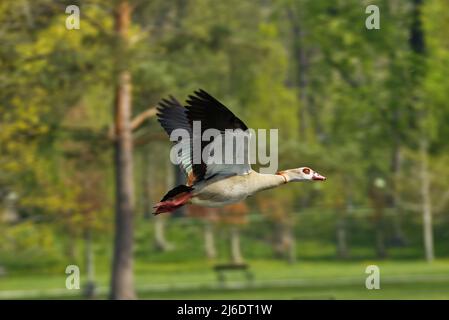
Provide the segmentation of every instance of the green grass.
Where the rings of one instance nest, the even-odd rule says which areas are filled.
[[[255,290],[248,289],[242,290],[205,290],[201,291],[197,290],[176,291],[167,293],[150,293],[142,294],[140,297],[144,299],[235,299],[284,299],[288,300],[295,299],[301,300],[318,299],[322,300],[337,299],[441,299],[449,299],[449,281],[433,283],[422,284],[422,283],[394,284],[389,284],[378,290],[368,290],[359,285],[340,285],[306,286],[270,288],[266,288]]]
[[[242,275],[237,272],[229,274],[228,286],[224,288],[219,286],[211,264],[200,260],[181,263],[137,263],[135,270],[135,282],[140,298],[145,299],[449,299],[449,260],[443,259],[430,264],[420,261],[380,261],[344,262],[299,262],[293,265],[271,260],[260,260],[248,261],[255,276],[253,287],[248,284]],[[63,271],[58,275],[14,275],[0,279],[0,298],[16,297],[31,298],[81,298],[81,291],[65,290],[65,275]],[[371,264],[379,265],[381,275],[381,290],[366,290],[365,285],[365,267]],[[97,277],[99,288],[99,298],[104,298],[107,292],[108,274],[104,272]]]
[[[273,225],[259,216],[241,230],[241,245],[243,254],[255,276],[254,286],[248,286],[244,276],[238,273],[229,274],[230,285],[226,288],[220,287],[212,267],[216,263],[221,263],[229,260],[229,233],[225,227],[217,227],[215,239],[219,257],[213,262],[205,260],[203,244],[203,223],[195,219],[170,219],[166,229],[167,238],[174,245],[174,249],[164,252],[157,251],[153,245],[154,234],[153,220],[140,220],[136,223],[134,255],[135,259],[135,284],[140,298],[149,299],[353,299],[449,299],[449,234],[443,221],[435,225],[435,250],[438,260],[431,264],[424,262],[421,235],[421,226],[412,219],[404,219],[408,245],[398,248],[391,244],[391,228],[386,228],[385,233],[388,256],[386,260],[376,260],[375,239],[372,224],[367,216],[353,215],[348,224],[348,243],[350,250],[350,260],[338,260],[336,253],[335,236],[335,214],[323,212],[302,213],[297,216],[295,227],[297,264],[291,265],[281,260],[274,260],[271,238],[274,233]],[[24,226],[18,236],[10,230],[23,247],[0,251],[0,264],[6,268],[7,276],[0,276],[0,298],[82,298],[82,291],[65,289],[65,266],[75,263],[81,267],[81,285],[85,279],[83,259],[84,244],[80,238],[75,241],[76,257],[69,258],[64,247],[68,240],[64,232],[51,233],[40,225]],[[94,245],[96,277],[100,298],[107,297],[113,238],[110,233],[95,234]],[[365,286],[365,267],[371,264],[379,265],[381,273],[381,290],[367,290]],[[26,236],[38,234],[54,239],[44,250],[42,246],[46,243]]]

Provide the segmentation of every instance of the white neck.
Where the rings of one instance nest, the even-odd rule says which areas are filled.
[[[253,194],[260,191],[273,188],[279,186],[288,182],[287,176],[280,173],[278,174],[261,174],[254,171],[250,174],[253,174],[253,177],[251,177],[249,186],[250,194]]]

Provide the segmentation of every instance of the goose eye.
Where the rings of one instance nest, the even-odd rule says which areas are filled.
[[[310,173],[310,169],[308,168],[304,168],[303,171],[303,173],[308,175]]]

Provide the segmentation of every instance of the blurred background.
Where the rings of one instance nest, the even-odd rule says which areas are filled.
[[[406,299],[449,298],[449,94],[449,2],[445,0],[334,1],[290,0],[227,1],[201,0],[58,1],[0,1],[0,298],[54,298],[297,299]],[[172,214],[152,215],[152,207],[171,187],[184,182],[179,170],[169,162],[170,142],[154,117],[156,102],[172,93],[182,102],[188,94],[201,87],[222,101],[251,128],[279,128],[279,169],[309,166],[329,178],[325,183],[293,184],[262,193],[240,204],[220,209],[190,207]],[[373,264],[380,267],[381,290],[367,290],[365,267]],[[367,30],[365,8],[372,3],[380,9],[380,30]],[[67,265],[80,267],[80,290],[66,289]],[[79,6],[79,29],[72,29],[77,11],[65,11],[70,4]]]

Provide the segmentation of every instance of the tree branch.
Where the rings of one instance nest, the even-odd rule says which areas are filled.
[[[131,124],[131,131],[135,131],[136,130],[147,120],[153,117],[157,114],[157,109],[156,107],[152,107],[142,112],[132,119]],[[112,126],[109,126],[107,135],[109,139],[113,141],[115,138],[115,129],[114,125],[110,125]]]
[[[139,128],[142,124],[144,122],[148,119],[155,116],[157,112],[157,108],[155,107],[151,108],[150,108],[136,116],[131,122],[131,130],[133,130],[133,131]]]

